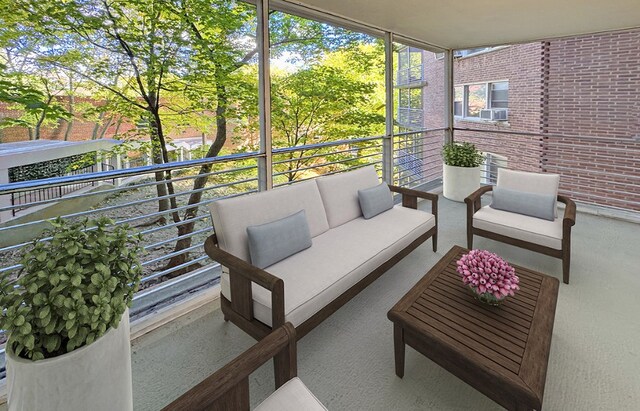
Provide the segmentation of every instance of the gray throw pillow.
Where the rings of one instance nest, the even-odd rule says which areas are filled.
[[[311,247],[312,243],[310,232],[305,211],[303,210],[284,218],[264,224],[247,227],[248,240],[251,263],[258,268],[265,268],[305,249]]]
[[[365,219],[369,219],[394,207],[393,197],[387,184],[384,182],[376,186],[365,189],[358,190],[358,198],[363,215]]]
[[[556,197],[550,194],[538,194],[498,187],[493,187],[493,199],[490,207],[496,209],[530,216],[552,221],[554,221],[555,217]]]

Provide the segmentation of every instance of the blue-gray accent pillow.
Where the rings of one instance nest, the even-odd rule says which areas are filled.
[[[369,219],[394,207],[393,197],[387,184],[384,182],[376,186],[365,189],[358,190],[358,197],[361,210],[365,219]]]
[[[530,216],[552,221],[554,221],[555,217],[556,197],[550,194],[538,194],[503,188],[496,186],[493,189],[493,199],[490,207],[496,209]]]
[[[248,241],[251,263],[258,268],[264,268],[274,264],[290,256],[310,247],[312,243],[310,232],[305,211],[302,210],[287,217],[268,223],[247,227]]]

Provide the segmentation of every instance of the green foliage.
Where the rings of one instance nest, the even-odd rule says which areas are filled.
[[[58,219],[52,222],[53,229],[44,234],[53,238],[49,241],[34,241],[33,245],[23,253],[21,264],[25,265],[15,283],[4,279],[0,284],[0,305],[4,310],[0,315],[0,327],[9,333],[8,343],[18,356],[36,361],[61,355],[90,344],[111,328],[117,328],[124,311],[130,304],[139,284],[142,272],[138,257],[141,251],[139,235],[129,236],[129,226],[120,226],[108,229],[114,222],[106,218],[96,220],[71,223]]]
[[[91,153],[82,154],[31,164],[9,168],[9,182],[15,182],[28,181],[53,177],[63,176],[71,171],[90,166],[96,163],[96,152],[89,152]]]
[[[476,167],[482,164],[484,157],[476,148],[472,143],[466,142],[461,143],[454,143],[444,144],[442,153],[444,162],[447,165],[461,167]]]

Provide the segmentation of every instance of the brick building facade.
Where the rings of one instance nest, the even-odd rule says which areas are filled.
[[[561,190],[579,201],[640,211],[640,29],[622,32],[591,35],[487,49],[454,58],[454,82],[458,104],[455,120],[455,140],[472,141],[483,151],[506,157],[508,167],[533,171],[543,171],[561,174]],[[423,88],[424,129],[438,128],[444,126],[444,61],[432,52],[422,52],[425,83]],[[492,106],[495,89],[502,89],[508,84],[508,119],[495,121],[479,118],[476,105],[485,106],[482,115],[489,117],[491,110],[505,111]]]

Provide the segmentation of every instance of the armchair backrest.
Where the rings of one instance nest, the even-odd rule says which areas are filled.
[[[503,188],[537,194],[550,194],[557,198],[560,175],[556,174],[537,173],[513,170],[502,168],[498,168],[497,186]],[[556,208],[556,218],[557,216],[557,206]]]

